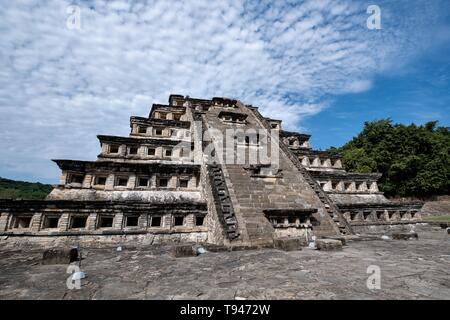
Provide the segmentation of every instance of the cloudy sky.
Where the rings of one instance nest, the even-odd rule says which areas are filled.
[[[146,116],[152,103],[166,103],[170,92],[202,98],[221,96],[236,98],[259,107],[264,115],[282,119],[286,129],[299,130],[313,134],[312,142],[317,149],[341,145],[358,133],[365,121],[385,117],[404,123],[423,123],[430,120],[439,120],[443,126],[450,124],[450,0],[402,1],[327,1],[196,0],[182,1],[18,1],[0,0],[0,176],[16,179],[57,183],[59,172],[51,158],[95,159],[100,150],[96,134],[128,135],[130,115]],[[367,29],[367,7],[374,3],[381,9],[381,29]],[[77,13],[71,5],[79,7],[80,27],[76,29]]]

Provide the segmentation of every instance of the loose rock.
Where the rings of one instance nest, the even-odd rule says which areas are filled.
[[[305,243],[304,239],[297,238],[291,237],[284,237],[282,238],[274,239],[274,248],[279,249],[279,250],[290,251],[301,250]]]
[[[316,246],[318,250],[329,251],[338,250],[342,250],[342,243],[340,240],[328,239],[319,239],[314,242],[316,242]]]

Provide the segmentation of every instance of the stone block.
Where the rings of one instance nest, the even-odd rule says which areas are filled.
[[[392,238],[395,240],[405,240],[414,239],[418,240],[418,234],[415,232],[397,232],[392,234]]]
[[[197,256],[197,252],[194,249],[192,245],[186,244],[187,245],[182,244],[184,245],[176,245],[170,248],[170,254],[171,256],[176,258],[185,257],[193,257]]]
[[[48,265],[55,264],[68,264],[78,259],[78,250],[77,248],[67,249],[59,249],[56,248],[52,249],[44,250],[42,264]]]
[[[301,250],[305,243],[304,239],[299,238],[295,237],[284,237],[280,238],[274,239],[274,248],[285,251],[292,251]]]
[[[327,251],[342,250],[342,243],[340,240],[330,239],[319,239],[315,241],[316,244],[316,248],[319,250]]]
[[[218,245],[209,243],[205,243],[203,246],[207,251],[214,252],[221,252],[230,251],[230,248],[227,247],[223,245]]]
[[[336,236],[332,237],[327,237],[328,239],[332,239],[341,241],[342,245],[345,246],[347,245],[347,237],[345,236]]]

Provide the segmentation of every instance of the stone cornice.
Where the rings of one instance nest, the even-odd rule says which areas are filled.
[[[160,138],[156,139],[150,138],[126,137],[114,136],[104,135],[96,135],[100,142],[113,143],[117,143],[131,145],[140,145],[144,144],[153,145],[169,145],[173,146],[181,143],[188,144],[188,143],[192,144],[192,142],[182,140],[164,139]]]
[[[315,156],[322,158],[337,159],[341,159],[342,155],[334,153],[327,151],[308,149],[304,148],[299,148],[301,149],[291,149],[296,155]]]
[[[186,107],[182,106],[178,106],[159,104],[153,104],[151,110],[149,114],[149,118],[153,118],[154,114],[155,111],[159,110],[163,110],[169,112],[173,111],[174,112],[181,112],[185,113],[186,109]]]
[[[227,116],[238,119],[242,121],[246,119],[248,116],[247,114],[235,112],[227,111],[221,111],[218,116],[219,118]]]
[[[264,214],[267,216],[292,216],[296,217],[301,216],[310,215],[317,212],[319,210],[316,208],[301,208],[297,209],[267,209],[263,210]]]
[[[425,202],[417,201],[413,201],[411,202],[399,202],[377,203],[341,203],[337,204],[340,210],[354,210],[356,209],[361,210],[403,210],[412,210],[410,209],[420,210]]]
[[[152,119],[141,117],[133,116],[131,117],[130,118],[130,127],[134,123],[150,126],[149,125],[155,126],[166,127],[175,127],[189,129],[191,125],[190,121],[173,120],[163,119]]]
[[[202,202],[193,202],[159,203],[154,203],[130,201],[103,201],[95,200],[91,201],[73,200],[6,200],[0,199],[0,210],[7,212],[19,212],[23,213],[28,212],[33,212],[44,209],[55,209],[78,210],[82,209],[89,210],[104,210],[113,209],[133,212],[143,210],[141,211],[156,210],[164,213],[170,210],[174,210],[178,212],[185,210],[190,210],[206,211],[206,203]]]
[[[53,160],[58,165],[61,170],[65,170],[81,172],[88,172],[92,171],[97,172],[99,171],[104,172],[130,172],[144,174],[161,173],[174,174],[172,173],[183,174],[198,173],[200,170],[200,166],[193,164],[182,164],[178,163],[172,164],[154,163],[132,162],[101,161],[92,161],[72,160],[57,159]]]
[[[299,133],[298,132],[294,132],[282,130],[280,132],[280,137],[287,137],[294,136],[298,138],[299,138],[300,141],[308,141],[311,136],[311,135]]]
[[[330,179],[341,180],[362,181],[377,181],[383,175],[380,173],[358,173],[354,172],[336,171],[320,171],[309,171],[312,176],[317,179]]]

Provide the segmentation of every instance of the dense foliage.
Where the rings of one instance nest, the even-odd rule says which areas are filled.
[[[46,184],[17,181],[6,179],[0,177],[0,199],[19,199],[36,200],[43,199],[49,194],[52,189],[52,185],[46,185]]]
[[[361,133],[340,148],[331,148],[330,151],[335,151],[343,154],[343,165],[348,171],[359,172],[379,172],[383,174],[380,180],[380,189],[390,196],[412,196],[421,197],[430,195],[449,194],[450,188],[450,133],[448,127],[438,127],[436,121],[420,126],[414,125],[393,124],[389,118],[366,123]]]

